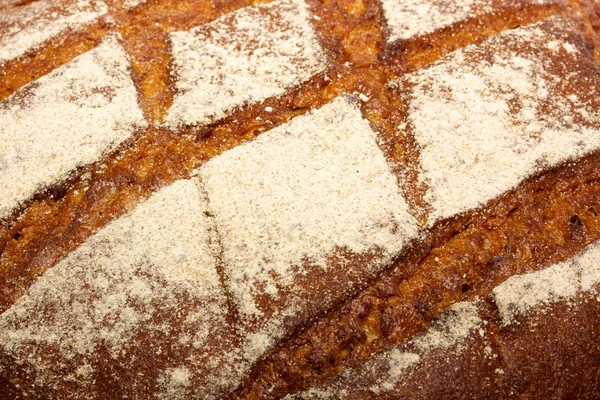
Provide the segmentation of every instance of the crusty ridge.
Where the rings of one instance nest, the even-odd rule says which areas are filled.
[[[181,180],[156,193],[129,214],[108,224],[34,283],[21,298],[0,317],[0,366],[15,376],[6,385],[17,392],[16,378],[27,388],[27,397],[41,389],[59,395],[62,385],[72,386],[66,396],[76,397],[86,393],[101,393],[103,385],[114,386],[119,393],[141,397],[157,388],[178,397],[220,398],[232,391],[256,360],[264,356],[288,331],[306,322],[383,268],[416,233],[416,227],[372,131],[351,97],[343,96],[212,160],[203,166],[193,180]],[[102,371],[124,369],[140,376],[136,380],[125,374],[118,381]],[[174,373],[182,379],[179,390],[169,380]],[[137,363],[136,359],[153,360],[149,369]],[[242,184],[225,179],[223,173],[233,174]],[[226,295],[232,298],[232,307],[227,307]],[[278,237],[279,247],[272,246],[273,238]]]
[[[598,309],[598,292],[600,280],[600,242],[596,241],[575,258],[535,272],[513,276],[495,288],[485,300],[455,303],[436,319],[430,327],[410,340],[390,348],[354,369],[347,369],[341,374],[318,386],[286,397],[286,399],[367,399],[379,396],[394,398],[435,398],[442,397],[485,398],[506,396],[514,381],[519,381],[518,370],[504,356],[512,359],[510,346],[503,345],[503,341],[509,342],[512,332],[524,330],[520,325],[534,326],[539,319],[551,319],[554,313],[563,308],[582,308],[583,314]],[[599,383],[595,382],[588,386],[565,386],[560,389],[572,396],[588,397],[598,390]],[[570,329],[576,332],[583,326],[589,328],[591,324],[582,323],[575,318],[569,318]],[[593,341],[595,333],[593,329],[583,338],[585,342]],[[573,374],[581,378],[592,375],[580,370]],[[427,379],[432,379],[435,383],[420,391],[419,386],[426,385]],[[546,362],[542,354],[533,354],[531,358]],[[568,343],[563,349],[573,345],[573,338],[564,338]],[[550,338],[560,340],[560,336],[550,333]],[[566,380],[573,383],[573,376],[568,376]],[[468,362],[458,361],[464,357],[468,358]],[[538,389],[536,393],[545,393],[544,389]]]
[[[354,52],[356,47],[360,47],[361,42],[350,38],[359,36],[355,30],[353,36],[349,33],[343,32],[339,35],[347,41],[342,41],[344,50],[335,53],[336,63],[331,72],[324,77],[328,79],[317,78],[304,92],[301,88],[297,93],[258,107],[240,111],[229,119],[212,128],[196,132],[196,136],[189,139],[176,139],[167,132],[152,128],[144,139],[147,143],[135,144],[132,150],[125,150],[131,156],[121,163],[117,159],[114,163],[115,167],[110,171],[119,171],[117,167],[122,167],[145,151],[158,148],[157,143],[168,143],[172,145],[170,152],[198,140],[201,144],[193,148],[197,152],[191,151],[181,158],[174,159],[168,163],[170,170],[167,177],[152,173],[142,174],[119,172],[115,175],[109,173],[105,175],[95,174],[80,181],[83,186],[87,186],[90,181],[95,185],[97,192],[89,196],[83,203],[79,203],[81,196],[78,200],[73,189],[52,191],[52,197],[43,197],[24,213],[33,212],[31,221],[40,224],[42,212],[36,210],[43,209],[45,213],[55,205],[62,207],[68,202],[67,210],[78,210],[72,204],[88,204],[89,197],[95,197],[97,193],[101,193],[98,197],[91,199],[91,203],[98,202],[97,210],[116,210],[117,214],[122,213],[138,201],[140,197],[154,190],[157,185],[162,185],[178,177],[185,177],[194,168],[223,149],[238,143],[243,137],[234,138],[230,136],[232,131],[247,132],[251,136],[255,133],[254,129],[265,129],[273,120],[277,124],[282,122],[296,113],[301,112],[293,110],[319,103],[337,91],[351,91],[360,90],[366,92],[366,96],[385,102],[376,96],[387,93],[384,89],[379,88],[372,82],[373,78],[387,81],[386,77],[393,71],[397,72],[398,64],[381,66],[375,57],[374,65],[368,68],[368,72],[357,70],[352,65],[343,67],[341,62],[350,59],[358,65],[368,65],[373,62],[372,52],[365,51],[364,54],[359,51]],[[394,114],[393,107],[373,107],[367,104],[364,108],[372,112],[369,115],[379,129],[386,132],[386,127],[382,113],[385,117],[385,121],[389,121],[390,114]],[[81,241],[89,232],[87,222],[81,223],[78,217],[72,221],[83,228],[72,229],[68,219],[59,223],[68,228],[68,234],[75,238],[66,248],[73,248],[74,244]],[[41,270],[47,268],[52,265],[52,259],[56,259],[66,249],[63,243],[44,251],[44,257],[38,263]],[[27,221],[23,224],[20,220],[16,225],[5,230],[5,237],[17,237],[20,241],[21,235],[18,231],[27,225]],[[369,22],[370,17],[366,17],[367,21],[357,32],[366,31],[377,37],[377,22]],[[109,212],[107,217],[92,217],[93,221],[90,226],[96,226],[113,218]],[[354,18],[360,18],[361,8],[348,6],[346,11]],[[116,192],[119,199],[113,206],[105,207],[106,201]],[[266,123],[249,122],[248,116],[265,118],[269,118]],[[569,226],[575,233],[580,225],[575,218]],[[315,100],[309,96],[315,91],[325,97]],[[175,165],[183,159],[188,161],[188,165],[183,167]],[[266,107],[276,111],[274,116],[270,117]],[[247,120],[241,127],[236,120],[243,118]],[[30,230],[34,237],[34,241],[38,240],[37,231]],[[158,165],[152,165],[149,171],[157,171]],[[131,168],[140,172],[144,168],[136,166]],[[26,262],[17,257],[11,259],[17,262]],[[409,193],[412,189],[410,183],[405,188]],[[314,89],[325,84],[325,90]],[[25,244],[23,249],[35,249]],[[336,18],[344,19],[340,18],[340,14],[331,14]],[[10,229],[15,229],[15,234],[10,233]],[[343,8],[336,5],[331,7],[334,11],[336,7]],[[113,183],[118,184],[115,192]],[[94,166],[90,168],[92,172],[96,171]],[[198,148],[203,152],[199,156]],[[393,150],[389,150],[389,154],[394,154]],[[326,37],[325,40],[335,40]],[[21,228],[15,228],[19,223]],[[592,157],[590,163],[595,162]],[[327,22],[329,18],[323,18]],[[328,84],[328,80],[334,82]],[[589,222],[586,219],[586,227]],[[105,171],[103,166],[100,170]],[[280,114],[281,110],[286,110]]]
[[[428,324],[433,316],[461,296],[475,296],[473,289],[482,285],[489,288],[494,281],[499,283],[515,271],[496,271],[504,260],[502,244],[506,242],[506,231],[494,232],[497,228],[474,225],[474,231],[481,230],[481,237],[476,239],[467,234],[465,243],[458,239],[454,246],[448,246],[448,251],[462,256],[451,255],[447,261],[431,254],[421,262],[408,259],[400,261],[397,270],[352,301],[296,338],[283,345],[279,353],[261,367],[265,380],[274,392],[281,386],[281,394],[308,380],[320,381],[329,374],[334,374],[344,367],[365,360],[392,342],[407,338],[422,324]],[[553,40],[531,40],[529,33],[541,34],[540,29],[558,38],[564,35],[561,21],[548,20],[541,23],[501,34],[462,52],[457,52],[431,66],[430,71],[445,65],[452,71],[461,71],[463,61],[467,70],[477,73],[478,62],[494,70],[496,62],[505,65],[507,57],[497,57],[499,51],[494,47],[498,41],[506,40],[507,49],[514,37],[525,41],[515,48],[519,57],[525,57],[529,50],[538,46],[553,46]],[[462,104],[461,88],[456,95],[452,76],[439,72],[428,76],[435,82],[427,81],[425,87],[451,103]],[[525,95],[528,102],[533,98],[525,85],[516,88],[518,94],[512,97],[510,105],[526,108],[527,103],[520,100],[519,95]],[[423,123],[435,126],[453,121],[444,115],[445,109],[439,109],[440,120],[433,114]],[[443,127],[434,131],[440,138],[448,131],[447,143],[451,143],[453,133],[459,135],[460,129]],[[488,164],[493,170],[504,161],[482,156],[478,161],[484,169]],[[249,382],[246,397],[253,398],[260,391],[262,382]],[[597,67],[591,65],[591,74],[583,78],[586,84],[596,85],[598,77]],[[474,63],[466,54],[471,51],[484,51],[488,49],[492,51]],[[579,91],[570,92],[569,84],[561,78],[560,95],[568,98],[571,92],[586,95]],[[465,188],[461,197],[448,197],[453,200],[469,199],[477,194],[478,187],[470,191]],[[470,163],[463,161],[468,167],[462,172],[467,176],[477,176],[471,185],[477,185],[480,177],[486,185],[486,176],[470,175]],[[496,139],[491,133],[483,142],[483,150],[492,149]],[[525,264],[526,258],[522,258],[511,268],[533,268]],[[597,118],[589,120],[591,129],[589,137],[593,139]],[[477,141],[470,141],[470,153],[478,155]],[[582,221],[575,213],[567,223],[576,224]],[[548,86],[546,94],[534,107],[543,106],[547,93],[554,90]],[[437,158],[443,165],[445,153],[439,148]],[[558,115],[574,115],[568,111],[561,114],[556,102],[552,102]],[[487,110],[472,112],[474,119],[486,114]],[[334,338],[335,331],[344,331],[348,335]],[[527,149],[535,149],[540,138],[536,137],[534,144],[528,145]],[[527,63],[522,58],[523,64],[513,68],[521,72]],[[510,219],[510,208],[505,216],[501,210],[501,219]],[[411,118],[410,97],[406,96],[409,105],[407,115]],[[589,94],[594,102],[596,89],[592,89]],[[430,139],[420,147],[428,145],[436,139]],[[547,72],[553,70],[549,64],[545,64]],[[429,70],[425,69],[420,73],[426,77]],[[436,88],[436,78],[443,90]],[[592,139],[590,144],[594,149],[596,141]],[[563,146],[564,151],[569,152],[570,146]],[[467,124],[464,129],[470,129],[474,124]],[[517,235],[514,239],[521,240],[528,236],[521,237]],[[422,257],[417,249],[414,257]],[[483,101],[484,105],[499,105]],[[513,227],[518,225],[517,221],[512,221]],[[551,155],[544,160],[551,162]],[[487,123],[494,120],[488,116]],[[560,223],[555,220],[548,225]],[[513,248],[504,248],[510,253]],[[591,204],[597,200],[589,198]],[[544,263],[543,258],[535,261]],[[572,137],[565,133],[564,138]],[[426,244],[423,251],[429,250]],[[499,132],[497,126],[493,133]],[[288,364],[287,359],[295,361]],[[570,238],[575,241],[581,238]]]

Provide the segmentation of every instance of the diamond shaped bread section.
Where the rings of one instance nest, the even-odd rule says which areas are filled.
[[[508,6],[514,7],[516,6],[552,4],[558,3],[558,0],[460,0],[453,1],[441,0],[381,0],[388,31],[387,42],[390,44],[435,32],[473,18],[492,13]]]
[[[137,91],[131,78],[128,58],[116,35],[109,35],[98,47],[82,55],[42,78],[24,87],[0,104],[0,213],[0,219],[9,216],[13,210],[36,193],[46,187],[64,180],[76,168],[96,161],[105,153],[115,149],[121,143],[132,136],[135,131],[146,127],[146,121],[138,104]]]
[[[292,329],[323,311],[353,288],[373,276],[399,254],[405,244],[416,235],[416,224],[402,195],[397,182],[376,142],[376,136],[351,97],[341,96],[315,111],[297,118],[211,160],[201,168],[199,172],[222,245],[222,257],[228,286],[238,310],[242,326],[248,334],[246,356],[251,362],[262,355],[274,343]]]
[[[176,93],[173,104],[165,120],[166,124],[172,128],[188,125],[199,125],[208,124],[224,117],[237,107],[262,101],[270,97],[283,95],[288,89],[303,83],[327,67],[327,59],[311,24],[311,15],[303,0],[280,0],[269,4],[247,7],[226,15],[215,21],[184,32],[171,33],[174,60],[172,73],[176,84]]]
[[[195,180],[183,180],[157,192],[127,215],[110,223],[41,277],[16,304],[0,316],[0,367],[9,377],[14,367],[28,372],[20,387],[25,397],[41,387],[60,398],[66,386],[72,398],[103,397],[102,384],[119,391],[119,396],[135,398],[149,388],[158,388],[164,398],[218,398],[239,383],[242,364],[235,353],[235,343],[224,292],[217,272],[209,221],[206,216],[206,205]]]
[[[48,0],[40,0],[24,5],[0,12],[0,68],[5,61],[18,58],[36,49],[48,41],[70,31],[75,31],[107,14],[108,8],[104,2],[92,0],[68,0],[64,1]]]
[[[584,155],[600,147],[600,85],[597,68],[583,39],[569,22],[555,17],[537,24],[502,33],[483,42],[455,52],[429,67],[406,76],[392,85],[401,90],[408,105],[407,126],[420,147],[421,179],[428,187],[425,199],[431,206],[429,224],[483,205],[488,201],[515,187],[526,178],[562,162]]]

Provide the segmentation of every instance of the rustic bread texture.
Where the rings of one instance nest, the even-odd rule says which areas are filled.
[[[186,0],[22,1],[0,0],[0,174],[0,303],[0,398],[238,398],[242,399],[299,398],[593,398],[598,391],[598,241],[600,237],[600,92],[597,3],[585,0],[335,0],[281,0],[257,4],[243,0],[196,1]]]

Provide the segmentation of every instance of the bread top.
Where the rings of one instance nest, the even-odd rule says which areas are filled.
[[[103,1],[81,1],[56,2],[46,1],[36,1],[19,6],[18,2],[10,2],[5,6],[10,8],[3,12],[0,18],[0,34],[2,38],[0,45],[0,64],[23,56],[28,53],[33,52],[53,38],[63,35],[71,30],[77,30],[99,19],[108,13],[108,6]]]
[[[591,4],[572,1],[381,1],[325,4],[295,0],[280,0],[266,4],[135,2],[59,2],[40,0],[26,4],[0,3],[0,54],[5,54],[0,81],[5,98],[0,104],[1,217],[0,395],[10,398],[280,398],[370,398],[439,397],[455,390],[481,398],[543,392],[548,386],[533,383],[537,365],[547,365],[539,382],[582,382],[593,361],[562,380],[555,367],[572,355],[565,349],[542,363],[532,355],[525,374],[513,360],[525,352],[523,327],[543,321],[560,350],[573,344],[555,327],[567,320],[582,338],[573,357],[593,358],[593,350],[579,351],[595,337],[595,317],[583,322],[563,311],[566,306],[593,315],[597,275],[597,161],[599,80]],[[593,379],[576,394],[594,393]]]
[[[430,207],[428,225],[482,205],[513,188],[528,177],[570,159],[574,159],[597,149],[599,113],[596,94],[600,89],[600,82],[594,74],[570,74],[575,69],[594,71],[596,67],[585,43],[568,22],[551,18],[540,23],[500,33],[477,45],[460,49],[428,66],[390,83],[401,92],[407,107],[405,120],[406,128],[414,137],[420,152],[420,179],[427,188],[424,199]]]

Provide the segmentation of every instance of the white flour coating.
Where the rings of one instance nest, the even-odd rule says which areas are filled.
[[[457,354],[461,353],[469,340],[473,337],[475,332],[479,332],[483,322],[479,315],[476,303],[472,302],[460,302],[454,304],[434,322],[430,328],[407,343],[393,347],[356,368],[348,370],[320,386],[286,397],[285,400],[323,400],[334,399],[339,400],[355,398],[355,392],[370,393],[374,398],[394,394],[405,375],[433,350],[444,350]]]
[[[505,32],[483,42],[457,51],[429,67],[412,74],[393,85],[407,85],[408,122],[420,148],[421,179],[428,187],[425,199],[432,207],[429,224],[479,206],[513,188],[529,176],[566,160],[579,157],[598,148],[600,143],[600,112],[582,101],[578,95],[592,93],[600,87],[596,80],[576,81],[581,78],[568,71],[590,61],[575,49],[582,47],[580,42],[569,43],[573,29],[569,23],[559,19],[552,19],[538,24]],[[555,49],[548,48],[554,41],[562,43]],[[566,96],[560,91],[572,84]],[[551,69],[559,71],[556,76],[549,73]]]
[[[163,400],[185,399],[190,398],[191,394],[190,392],[191,380],[192,375],[188,368],[184,367],[180,367],[176,368],[171,368],[163,372],[162,376],[159,379],[159,385],[162,389],[158,396],[158,399]]]
[[[499,5],[532,4],[552,4],[557,0],[506,0],[501,2],[492,0],[456,0],[452,1],[444,0],[382,0],[382,5],[389,32],[387,40],[389,44],[434,32],[462,21],[496,11]]]
[[[199,171],[223,246],[223,259],[231,290],[243,321],[260,321],[266,327],[255,334],[250,354],[261,354],[281,334],[280,323],[287,316],[295,316],[309,305],[303,297],[303,288],[296,287],[296,279],[305,273],[304,263],[326,269],[332,267],[328,258],[341,248],[358,255],[373,251],[378,254],[372,262],[362,267],[368,275],[377,271],[399,253],[405,243],[416,235],[416,224],[400,191],[397,182],[376,142],[376,135],[351,99],[347,97],[339,97],[319,109],[299,117],[207,162]],[[274,320],[266,321],[257,302],[259,298],[280,301],[284,295],[287,303]],[[327,293],[328,282],[322,282],[323,298]]]
[[[0,200],[0,218],[5,218],[23,202],[45,187],[62,181],[77,167],[97,161],[103,154],[115,149],[119,144],[131,137],[135,131],[146,127],[146,122],[137,100],[137,92],[130,75],[130,66],[128,58],[115,35],[110,35],[96,48],[80,56],[49,74],[24,87],[0,104]]]
[[[173,72],[177,91],[173,104],[164,122],[172,128],[187,125],[208,124],[224,117],[236,107],[259,102],[269,97],[283,95],[287,89],[301,84],[327,67],[327,60],[311,24],[312,16],[303,0],[279,0],[269,4],[247,7],[226,15],[215,21],[184,32],[171,33],[174,62]]]
[[[412,343],[423,355],[435,349],[445,349],[453,347],[458,351],[462,351],[461,345],[469,336],[471,332],[480,327],[482,321],[479,316],[476,303],[472,302],[460,302],[454,304],[448,308],[424,334],[419,336],[412,340]]]
[[[45,387],[59,387],[69,380],[75,380],[77,389],[89,394],[95,372],[92,367],[98,356],[98,348],[104,348],[115,361],[130,348],[136,349],[136,333],[153,334],[172,330],[172,341],[191,353],[190,348],[211,353],[212,347],[206,348],[208,335],[226,325],[227,308],[210,243],[205,201],[195,181],[185,179],[159,191],[127,215],[110,223],[37,280],[15,304],[0,316],[0,349],[15,358],[23,370],[38,378],[35,384]],[[191,375],[185,368],[167,370],[166,393],[185,386]],[[156,315],[178,315],[191,301],[200,312],[189,314],[185,320],[172,324],[156,321]]]
[[[420,354],[409,352],[404,352],[397,348],[388,351],[377,360],[387,366],[387,373],[382,375],[379,382],[368,389],[375,394],[380,394],[383,392],[388,392],[393,391],[401,378],[411,367],[415,366],[420,362],[421,358]],[[374,374],[376,372],[377,364],[374,364],[371,370]]]
[[[51,39],[71,31],[76,31],[85,25],[93,22],[108,12],[108,8],[105,3],[99,0],[68,0],[64,1],[46,0],[38,0],[24,6],[12,8],[0,13],[0,66],[8,60],[15,59],[40,46]]]
[[[433,32],[474,16],[476,12],[483,13],[491,9],[492,0],[458,0],[454,1],[438,0],[382,0],[382,5],[389,32],[388,43],[393,43],[399,40],[403,40]]]
[[[130,10],[138,6],[147,2],[147,0],[125,0],[124,4],[125,8],[129,9]]]
[[[600,242],[590,245],[585,252],[576,259],[576,263],[581,267],[581,290],[585,292],[592,291],[597,292],[597,286],[600,282]]]
[[[514,323],[515,317],[525,315],[532,309],[539,307],[543,304],[547,304],[562,301],[567,301],[573,298],[579,293],[595,290],[597,285],[600,281],[600,241],[589,246],[581,255],[569,261],[557,264],[540,271],[511,277],[493,290],[493,294],[503,325],[507,326]]]
[[[300,393],[290,394],[286,395],[282,400],[338,400],[346,398],[348,395],[348,390],[339,387],[333,388],[325,387],[327,388],[315,387],[306,390]]]

